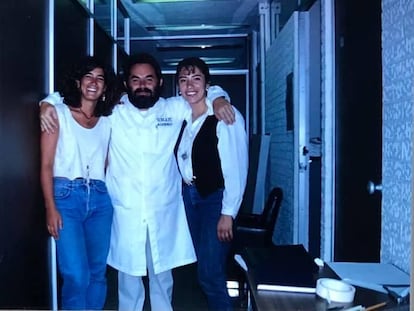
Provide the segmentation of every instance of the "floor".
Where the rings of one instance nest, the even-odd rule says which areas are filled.
[[[173,298],[173,305],[174,311],[207,311],[207,305],[206,300],[197,282],[196,275],[196,267],[195,263],[190,265],[184,266],[173,270],[174,281]],[[118,305],[117,296],[117,275],[116,270],[109,268],[108,273],[108,292],[107,301],[105,306],[105,310],[117,310]],[[237,297],[232,298],[234,305],[234,311],[245,311],[247,303],[244,299]],[[146,311],[150,310],[149,304],[147,303],[149,299],[147,297],[144,309]],[[146,278],[143,282],[147,283]]]

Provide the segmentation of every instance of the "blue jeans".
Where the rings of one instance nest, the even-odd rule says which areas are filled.
[[[197,263],[198,279],[201,287],[207,298],[209,310],[233,310],[232,304],[227,291],[226,280],[226,266],[227,258],[231,243],[218,241],[217,225],[221,215],[223,193],[222,189],[215,192],[205,197],[200,196],[195,186],[183,185],[183,195],[187,218],[195,249],[198,261]]]
[[[106,279],[106,263],[109,247],[113,209],[105,183],[98,180],[92,180],[88,183],[83,179],[70,180],[65,178],[54,178],[54,197],[57,208],[62,218],[63,226],[59,233],[59,238],[56,242],[57,248],[58,267],[63,281],[61,296],[61,308],[65,309],[92,310],[103,309],[106,297],[107,288]]]

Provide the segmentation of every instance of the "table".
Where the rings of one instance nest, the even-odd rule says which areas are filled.
[[[341,304],[332,302],[329,306],[327,301],[314,294],[304,293],[298,293],[271,291],[259,291],[255,289],[257,284],[254,278],[254,269],[245,270],[248,288],[249,302],[248,309],[260,311],[291,311],[295,310],[312,311],[312,310],[319,311],[336,310],[331,308],[336,306],[340,307],[344,310],[353,306],[361,305],[367,307],[375,305],[386,301],[387,305],[376,310],[409,310],[409,305],[398,305],[386,294],[357,286],[354,301],[348,304]],[[340,279],[329,266],[325,265],[315,276],[316,279],[323,278],[331,278]]]

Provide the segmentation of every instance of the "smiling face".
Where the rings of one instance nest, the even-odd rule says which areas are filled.
[[[79,85],[81,93],[81,100],[96,101],[101,97],[104,92],[106,87],[105,83],[104,70],[98,67],[89,72],[82,76],[81,81],[80,79]]]
[[[208,86],[205,75],[201,71],[197,66],[190,66],[181,68],[178,75],[178,82],[179,90],[184,99],[191,105],[194,105],[205,102],[206,94],[206,90]]]
[[[136,64],[131,67],[129,76],[126,85],[130,102],[140,109],[146,109],[152,107],[157,101],[159,99],[161,90],[160,89],[162,81],[158,79],[154,69],[150,64],[143,63],[141,64]]]

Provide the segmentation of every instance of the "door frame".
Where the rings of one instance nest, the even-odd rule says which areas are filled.
[[[335,211],[335,156],[336,158],[335,149],[336,141],[334,136],[336,125],[335,121],[336,109],[335,90],[336,86],[335,77],[335,11],[334,0],[322,0],[321,5],[321,10],[322,48],[322,75],[323,79],[321,87],[322,89],[322,113],[323,117],[321,122],[322,130],[322,154],[321,167],[322,173],[321,177],[322,181],[322,195],[321,234],[321,256],[324,261],[333,261],[333,256],[335,233],[334,227]]]

